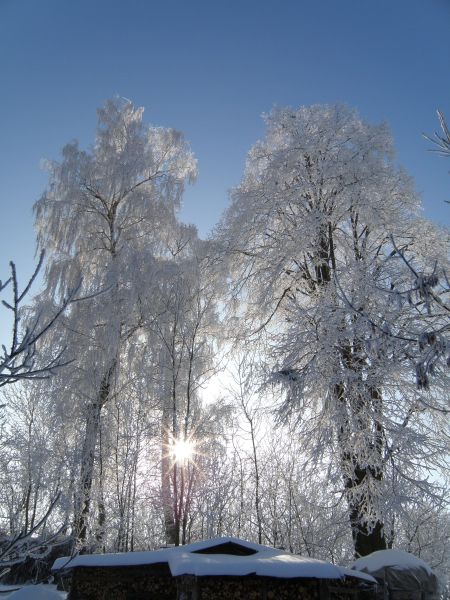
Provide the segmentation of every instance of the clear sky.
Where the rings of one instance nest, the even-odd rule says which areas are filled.
[[[437,130],[436,108],[442,109],[450,117],[450,0],[120,0],[0,0],[0,200],[1,204],[0,253],[0,277],[6,276],[8,260],[15,259],[24,278],[31,270],[34,248],[31,207],[46,186],[46,174],[40,170],[40,158],[58,159],[62,145],[77,137],[83,147],[94,141],[97,107],[116,93],[145,108],[146,121],[183,130],[199,161],[199,182],[187,191],[182,217],[196,224],[205,236],[227,205],[227,190],[240,181],[248,148],[265,132],[260,115],[275,106],[343,102],[358,108],[363,118],[373,122],[387,120],[395,138],[399,161],[415,178],[429,217],[450,224],[450,207],[443,201],[450,198],[450,161],[427,152],[430,146],[420,134]]]

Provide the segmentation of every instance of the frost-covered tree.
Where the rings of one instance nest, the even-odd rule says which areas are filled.
[[[396,491],[402,479],[416,481],[421,494],[432,491],[426,472],[439,468],[439,453],[446,450],[445,436],[433,435],[446,424],[435,425],[445,407],[439,402],[439,392],[446,388],[441,378],[432,393],[417,389],[410,373],[411,359],[363,315],[376,315],[380,327],[397,319],[415,319],[415,308],[384,291],[408,284],[410,272],[397,249],[412,249],[424,270],[432,268],[439,256],[448,256],[445,236],[418,216],[420,204],[408,176],[394,165],[391,137],[385,125],[372,126],[362,121],[354,111],[342,106],[314,106],[307,108],[275,110],[266,117],[267,136],[250,150],[242,183],[232,192],[232,203],[218,231],[218,239],[228,259],[241,338],[257,340],[268,378],[281,383],[287,391],[279,405],[281,415],[295,414],[305,451],[328,468],[330,478],[340,484],[348,509],[356,555],[364,555],[387,546],[384,517],[402,496]]]
[[[389,287],[383,290],[387,303],[394,295],[400,307],[407,302],[414,310],[409,312],[404,319],[400,316],[399,311],[394,311],[393,318],[387,318],[383,314],[383,322],[379,321],[379,315],[365,314],[372,327],[377,329],[381,337],[390,338],[391,343],[396,343],[398,349],[402,348],[405,356],[414,357],[413,363],[418,387],[427,389],[437,369],[450,367],[450,284],[448,272],[449,256],[444,254],[438,258],[434,264],[425,269],[420,260],[416,261],[413,250],[407,245],[399,247],[393,237],[392,241],[393,251],[387,259],[393,261],[402,260],[410,277],[397,286],[388,280]],[[444,116],[441,112],[437,111],[442,133],[435,132],[434,137],[423,136],[436,145],[432,150],[445,157],[450,157],[450,131]],[[421,233],[424,239],[435,236],[435,231],[428,231],[425,226]],[[449,230],[442,229],[441,234],[444,239],[449,239]],[[356,313],[362,315],[361,310],[354,306],[350,306]],[[343,292],[343,299],[347,300]]]
[[[12,321],[12,331],[10,340],[1,346],[0,361],[0,387],[22,380],[31,380],[46,379],[67,363],[64,358],[64,348],[48,353],[45,358],[38,350],[38,346],[43,343],[61,316],[76,296],[81,284],[80,280],[66,290],[66,294],[62,299],[59,306],[55,307],[53,312],[45,317],[38,311],[32,318],[24,319],[24,303],[31,288],[41,268],[45,256],[42,250],[38,264],[33,274],[24,288],[20,290],[15,263],[10,261],[10,277],[4,282],[0,281],[0,293],[4,293],[8,286],[11,291],[10,298],[2,300],[3,307],[8,310]]]
[[[203,417],[200,394],[201,389],[215,372],[214,355],[218,322],[216,311],[216,279],[206,252],[209,245],[197,239],[192,230],[182,227],[171,243],[172,255],[159,279],[158,290],[151,299],[156,308],[153,318],[147,321],[146,328],[158,354],[153,372],[157,378],[156,384],[161,401],[162,416],[161,421],[161,495],[167,543],[178,545],[186,541],[188,523],[197,479],[196,456],[203,442],[200,434]]]
[[[437,152],[443,156],[450,157],[450,130],[447,123],[445,116],[439,109],[437,113],[441,131],[440,133],[436,132],[435,131],[434,136],[425,135],[425,138],[433,142],[437,147],[433,149],[436,153]]]
[[[86,425],[81,454],[80,486],[75,514],[74,532],[82,547],[85,541],[96,446],[98,439],[102,409],[112,396],[120,367],[121,348],[137,331],[146,317],[140,310],[142,303],[138,293],[150,294],[158,259],[164,254],[176,223],[176,216],[185,184],[196,176],[196,163],[182,135],[175,130],[149,126],[143,123],[143,109],[134,107],[130,101],[114,98],[98,111],[99,119],[95,144],[87,151],[81,150],[76,141],[64,147],[61,162],[48,162],[50,181],[47,189],[35,205],[38,246],[47,249],[46,290],[41,299],[41,305],[46,305],[71,289],[82,273],[83,281],[82,292],[85,296],[103,290],[102,295],[75,306],[67,317],[61,334],[67,338],[76,364],[66,375],[66,398],[83,406]]]
[[[347,297],[344,291],[340,290],[342,298],[354,312],[355,316],[365,318],[374,331],[374,339],[378,337],[379,343],[395,346],[397,354],[402,355],[410,362],[419,389],[428,389],[435,375],[450,367],[450,284],[447,273],[449,257],[444,254],[431,266],[425,267],[415,257],[408,247],[399,248],[392,238],[393,251],[387,260],[396,262],[401,259],[410,277],[397,281],[389,280],[378,285],[377,291],[393,309],[387,314],[374,313],[355,306]],[[448,239],[448,234],[443,229],[441,233],[443,239]],[[404,311],[405,304],[409,305],[410,310]],[[423,235],[430,233],[425,230]]]
[[[230,383],[227,392],[231,397],[237,410],[237,430],[235,434],[236,438],[243,438],[248,440],[248,448],[240,453],[241,462],[250,462],[252,474],[250,478],[254,492],[253,505],[254,509],[250,520],[257,534],[258,543],[263,543],[263,532],[262,497],[261,485],[263,468],[260,458],[260,439],[266,435],[265,426],[267,422],[264,418],[263,408],[259,404],[258,385],[255,381],[255,371],[254,367],[256,360],[254,354],[247,350],[246,354],[235,352],[234,357],[234,363],[230,371]],[[235,439],[236,447],[240,447],[237,439]]]

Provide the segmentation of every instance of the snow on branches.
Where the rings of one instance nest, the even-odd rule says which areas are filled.
[[[413,469],[415,451],[422,457],[429,443],[424,434],[441,405],[437,394],[446,386],[442,372],[432,396],[418,391],[411,376],[411,359],[407,346],[396,343],[392,332],[417,331],[414,341],[433,348],[434,355],[427,358],[426,372],[432,370],[441,347],[436,339],[419,335],[428,331],[440,332],[423,326],[423,318],[430,318],[430,302],[444,310],[436,285],[435,263],[445,266],[448,255],[448,240],[437,227],[419,217],[420,202],[409,177],[393,162],[393,144],[386,126],[365,124],[354,111],[342,105],[276,109],[266,117],[267,136],[250,150],[242,183],[232,192],[232,203],[221,225],[218,238],[228,261],[241,338],[257,342],[265,362],[266,379],[281,381],[287,393],[279,405],[283,415],[295,414],[305,447],[318,461],[327,456],[343,483],[343,493],[347,501],[357,555],[385,547],[387,538],[383,522],[391,478],[423,479],[419,469]],[[411,263],[404,259],[406,251],[413,254],[420,268],[411,287]],[[435,435],[432,443],[445,448],[445,436],[438,442]],[[411,295],[411,303],[407,301],[407,289]]]
[[[10,286],[12,290],[12,299],[8,301],[2,300],[3,306],[12,313],[12,330],[11,339],[8,345],[2,344],[2,349],[0,357],[0,387],[25,379],[44,379],[55,373],[57,369],[67,365],[69,361],[64,359],[65,347],[59,350],[46,359],[41,357],[37,349],[38,342],[43,341],[70,303],[74,301],[81,285],[81,280],[69,289],[54,313],[47,319],[43,320],[39,313],[26,323],[25,329],[21,329],[23,302],[26,297],[40,270],[44,259],[44,251],[42,251],[37,267],[24,289],[20,290],[14,262],[10,262],[10,276],[4,283],[0,281],[0,293]]]

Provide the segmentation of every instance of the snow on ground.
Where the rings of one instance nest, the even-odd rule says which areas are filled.
[[[0,585],[0,599],[17,600],[59,600],[67,598],[67,593],[58,591],[56,590],[56,586],[52,585],[26,585],[17,590],[17,586],[8,586]]]

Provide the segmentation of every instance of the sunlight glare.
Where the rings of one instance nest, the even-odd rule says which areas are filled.
[[[195,447],[192,441],[179,439],[174,441],[172,445],[172,453],[174,461],[181,464],[191,461],[195,452]]]

